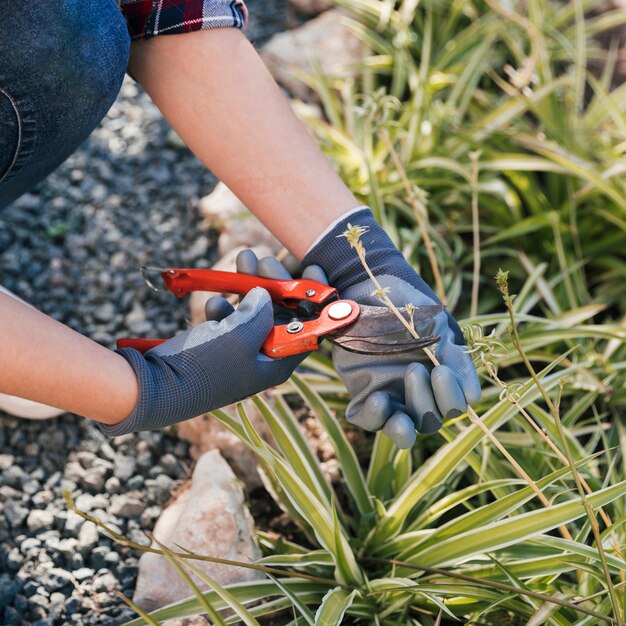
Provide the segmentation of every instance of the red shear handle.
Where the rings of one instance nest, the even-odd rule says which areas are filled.
[[[325,307],[316,319],[304,322],[295,321],[286,325],[274,326],[261,347],[262,353],[273,358],[287,357],[319,349],[320,340],[325,336],[358,320],[361,310],[357,303],[349,300],[339,300]],[[140,339],[124,338],[117,341],[117,348],[133,348],[143,353],[161,344],[167,340],[159,339]],[[341,319],[335,319],[339,310],[341,314]]]
[[[183,296],[192,291],[211,291],[244,295],[256,287],[262,287],[268,291],[273,301],[288,308],[296,308],[298,301],[308,301],[315,304],[322,304],[337,294],[336,289],[318,282],[304,279],[290,280],[283,280],[271,279],[239,273],[205,269],[176,269],[172,268],[160,272],[166,288],[179,297]]]
[[[132,348],[137,350],[143,354],[149,350],[167,341],[166,339],[153,339],[131,338],[122,338],[117,340],[117,349],[128,348]]]

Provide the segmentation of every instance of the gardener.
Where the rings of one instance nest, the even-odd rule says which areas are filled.
[[[100,122],[117,96],[126,70],[144,87],[174,129],[203,163],[220,178],[306,267],[308,276],[328,281],[346,298],[378,306],[371,284],[356,255],[339,236],[350,222],[370,229],[363,238],[370,266],[396,305],[435,303],[436,295],[411,268],[366,207],[361,206],[308,136],[242,31],[247,15],[241,0],[121,0],[121,10],[113,0],[23,0],[4,3],[0,35],[0,208],[12,202],[64,161]],[[0,391],[96,419],[108,435],[161,428],[220,407],[285,381],[304,356],[270,360],[258,352],[275,320],[268,292],[256,288],[245,297],[236,311],[219,299],[210,305],[212,319],[175,337],[144,355],[132,349],[110,351],[5,294],[0,292]],[[383,428],[401,448],[412,445],[417,431],[434,432],[445,418],[465,412],[467,403],[477,402],[481,390],[457,322],[445,311],[436,318],[434,332],[442,337],[435,350],[440,365],[434,368],[428,361],[410,362],[398,356],[371,357],[335,350],[333,360],[351,395],[346,418],[370,431]],[[275,278],[285,272],[277,261],[246,255],[239,259],[240,270]]]

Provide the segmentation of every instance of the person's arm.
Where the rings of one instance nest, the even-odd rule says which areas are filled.
[[[138,395],[136,377],[129,363],[121,356],[103,347],[10,296],[0,293],[0,391],[6,393],[40,402],[110,424],[119,422],[129,415],[136,403]]]
[[[332,222],[359,204],[299,121],[257,53],[241,31],[233,28],[219,28],[178,35],[170,35],[133,43],[131,49],[130,72],[145,88],[167,119],[198,158],[241,199],[244,203],[297,258],[301,259],[319,234]]]

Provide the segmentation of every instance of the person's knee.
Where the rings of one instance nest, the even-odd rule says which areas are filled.
[[[4,136],[12,141],[0,143],[0,164],[5,166],[0,172],[0,207],[4,196],[9,201],[21,193],[23,185],[37,182],[64,160],[90,133],[105,115],[117,96],[127,68],[130,42],[125,22],[114,0],[67,0],[52,3],[28,0],[9,4],[9,14],[0,24],[0,92],[3,97],[3,115],[0,124],[6,126]],[[26,181],[11,181],[19,172]]]

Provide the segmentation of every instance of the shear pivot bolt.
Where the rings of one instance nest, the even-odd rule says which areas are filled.
[[[316,291],[314,289],[310,289],[305,292],[305,293],[307,297],[312,297],[316,295]]]
[[[302,322],[298,321],[292,321],[287,325],[286,329],[288,333],[293,334],[299,333],[303,328],[304,326]]]
[[[340,320],[344,319],[350,315],[352,311],[352,307],[349,303],[345,302],[339,302],[330,306],[328,310],[328,315],[331,319],[336,320]]]

